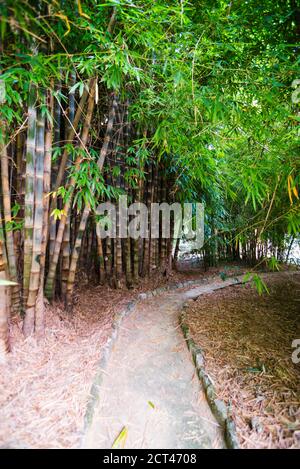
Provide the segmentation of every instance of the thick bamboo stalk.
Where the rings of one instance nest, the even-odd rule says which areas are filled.
[[[132,270],[131,253],[131,240],[128,233],[124,243],[125,247],[125,261],[126,283],[128,289],[133,288]],[[124,116],[124,154],[126,154],[129,143],[130,132],[129,111],[129,100],[127,99],[125,103]],[[129,187],[129,183],[126,177],[124,182],[125,186],[125,190],[129,198],[131,195],[131,188]],[[128,170],[127,164],[125,169]]]
[[[141,267],[143,250],[142,251],[143,245],[143,238],[133,239],[133,278],[135,283],[139,282],[138,281],[141,269],[139,268]],[[135,191],[135,197],[137,202],[141,202],[142,200],[142,196],[144,188],[144,181],[140,176],[138,183],[138,187]],[[144,167],[139,162],[139,166],[142,173],[144,171]]]
[[[103,143],[98,160],[97,159],[97,164],[100,170],[102,170],[106,156],[107,155],[112,136],[113,131],[113,127],[115,119],[117,104],[115,94],[113,94],[112,104],[110,108],[107,125],[106,132]]]
[[[16,223],[21,223],[24,219],[24,199],[25,189],[23,176],[25,175],[25,166],[23,158],[24,138],[24,132],[18,132],[16,139],[16,202],[19,206],[19,210],[16,219]],[[18,277],[21,278],[23,269],[23,251],[22,247],[23,239],[23,229],[19,229],[14,232],[15,249],[17,266]]]
[[[147,221],[148,225],[147,229],[149,234],[151,227],[150,226],[150,220],[149,215],[150,217],[151,204],[153,187],[152,174],[152,167],[150,162],[148,166],[148,167],[146,191],[145,197],[148,210],[148,214]],[[143,265],[143,276],[145,276],[149,275],[150,271],[150,240],[149,235],[147,237],[144,241]]]
[[[65,298],[67,290],[67,283],[70,266],[70,227],[71,219],[70,212],[67,218],[63,237],[62,246],[62,274],[61,278],[62,282],[61,289],[62,287],[62,295],[65,300]]]
[[[172,270],[172,256],[174,241],[174,215],[171,211],[170,226],[170,236],[167,241],[166,256],[166,274],[167,278],[168,278]]]
[[[45,145],[44,146],[45,120],[40,113],[38,113],[37,126],[36,155],[34,194],[34,216],[33,241],[32,262],[31,267],[29,289],[27,301],[26,310],[23,326],[23,331],[25,336],[28,336],[34,333],[35,325],[35,317],[36,301],[39,289],[40,279],[40,263],[42,243],[43,219],[43,189],[44,167]]]
[[[63,238],[62,245],[62,251],[61,274],[61,290],[63,299],[66,300],[67,282],[70,265],[70,234],[71,214],[69,214],[66,221],[66,225]],[[73,138],[71,130],[74,125],[75,111],[75,92],[69,93],[69,106],[68,119],[66,123],[66,141],[69,137]],[[74,73],[72,76],[71,84],[72,86],[75,82],[76,77]],[[86,96],[81,104],[83,106],[87,96],[87,91],[85,88],[84,93]],[[70,166],[70,159],[68,159],[66,166]],[[79,118],[77,115],[77,121]],[[76,126],[76,128],[78,124],[78,120]],[[80,111],[81,114],[81,108]]]
[[[72,193],[68,200],[64,205],[63,212],[59,225],[56,238],[53,255],[50,261],[49,269],[45,287],[45,293],[48,298],[53,298],[54,292],[54,285],[56,270],[61,249],[62,242],[67,219],[71,205],[72,199]],[[86,115],[82,131],[80,146],[82,148],[84,148],[87,142],[94,108],[95,98],[95,82],[93,82],[93,85],[90,91],[90,95],[88,101],[88,106]],[[75,171],[79,171],[82,158],[81,154],[76,158],[75,165]],[[70,181],[69,186],[72,192],[73,192],[76,180],[73,176]]]
[[[38,294],[36,301],[35,324],[35,331],[38,336],[44,335],[45,320],[44,315],[44,283],[45,271],[46,255],[49,225],[49,195],[51,188],[51,168],[52,146],[52,122],[51,117],[53,114],[53,96],[51,90],[48,90],[48,94],[47,99],[50,118],[46,123],[45,136],[45,148],[44,167],[43,190],[43,221],[42,238],[40,262],[40,277]]]
[[[97,250],[99,270],[99,281],[100,285],[103,285],[105,281],[105,265],[104,260],[103,245],[102,240],[100,234],[99,224],[97,222],[96,224],[96,230],[97,246]]]
[[[75,116],[73,122],[71,120],[69,116],[69,118],[72,123],[72,126],[70,126],[67,134],[66,143],[72,143],[79,124],[79,122],[82,116],[85,104],[87,100],[89,94],[87,89],[85,88],[77,108]],[[61,158],[60,165],[57,175],[56,181],[53,190],[56,191],[61,186],[65,173],[65,171],[69,156],[69,152],[68,149],[64,149],[63,153]],[[93,79],[91,79],[89,83],[90,91],[90,98],[93,93]],[[83,138],[81,136],[81,141]]]
[[[79,228],[74,247],[72,252],[69,272],[67,284],[67,306],[69,309],[72,303],[72,298],[74,286],[76,270],[83,236],[90,211],[90,205],[87,203],[84,208]],[[110,109],[106,131],[104,140],[97,163],[100,170],[102,170],[103,166],[108,150],[111,140],[116,111],[116,99],[114,95],[113,97],[112,105]]]
[[[24,235],[24,257],[23,280],[23,306],[26,307],[30,279],[31,263],[32,259],[33,237],[34,205],[34,176],[35,160],[36,156],[35,152],[36,144],[36,109],[35,105],[36,97],[36,90],[35,86],[31,86],[28,99],[28,125],[26,151],[26,168],[25,191],[25,212]]]
[[[117,220],[116,234],[117,236],[115,240],[115,287],[120,289],[121,285],[122,267],[122,247],[121,240],[119,236],[119,223]],[[118,221],[118,216],[117,219]]]
[[[1,161],[1,177],[3,200],[3,208],[5,228],[6,238],[6,245],[9,275],[11,281],[16,282],[18,281],[17,274],[17,267],[13,234],[11,227],[12,218],[11,217],[11,206],[9,182],[8,157],[7,150],[4,139],[5,132],[5,128],[4,124],[0,123],[0,127],[2,135],[2,139],[0,143]],[[11,287],[11,302],[12,310],[17,313],[20,313],[21,306],[20,301],[20,290],[18,285]]]
[[[158,241],[155,237],[154,239],[151,235],[150,246],[150,270],[153,270],[157,268],[157,259],[158,245]],[[151,201],[152,203],[157,201],[157,196],[158,174],[158,165],[156,164],[153,168],[153,182],[151,196]],[[150,226],[150,230],[151,232],[151,228]]]
[[[60,95],[61,89],[61,84],[60,82],[55,86],[55,90],[57,94],[54,103],[54,107],[53,114],[54,124],[53,129],[54,133],[53,146],[57,148],[61,146],[61,99]],[[50,259],[53,254],[56,236],[57,226],[57,222],[54,217],[50,217],[49,226],[49,253]],[[52,167],[51,176],[51,185],[53,188],[55,187],[57,175],[59,167],[59,162],[58,157],[53,163]],[[57,198],[53,199],[53,204],[52,211],[56,206]]]
[[[79,124],[80,119],[83,113],[84,108],[88,95],[88,90],[85,88],[77,109],[76,113],[74,118],[72,120],[72,115],[74,112],[74,95],[71,99],[70,112],[68,124],[69,124],[66,139],[66,143],[71,143],[73,140]],[[55,193],[61,185],[65,174],[65,172],[69,157],[69,152],[67,148],[65,148],[62,155],[58,171],[57,170],[52,178],[52,189]],[[50,221],[49,236],[50,241],[49,254],[51,260],[54,252],[55,242],[57,234],[57,224],[56,220],[52,217],[50,217]],[[57,199],[53,198],[51,202],[50,215],[56,207]],[[81,146],[85,145],[84,140],[85,139],[81,139],[82,144]],[[65,264],[62,268],[66,267],[66,258],[65,260]],[[90,84],[94,83],[91,79]],[[67,253],[67,247],[64,252]],[[59,106],[58,101],[56,106]]]
[[[16,190],[17,196],[18,198],[20,193],[21,195],[22,189],[22,179],[24,170],[23,165],[23,154],[24,136],[23,132],[18,132],[17,136],[16,137],[16,168],[17,172],[16,183]]]
[[[106,275],[108,283],[110,283],[111,279],[112,270],[113,266],[113,248],[112,239],[108,237],[106,239],[106,255],[105,257]]]
[[[117,176],[115,186],[117,189],[121,189],[121,170],[122,166],[121,155],[121,150],[123,143],[123,118],[121,110],[119,101],[117,99],[116,106],[116,116],[117,132],[117,136],[114,147],[115,161],[120,170],[120,174]],[[120,220],[117,212],[116,223],[116,233],[114,257],[114,265],[115,285],[116,289],[121,287],[122,265],[122,244],[120,236]]]
[[[84,208],[76,239],[72,254],[69,272],[67,284],[66,299],[66,305],[68,309],[72,306],[72,298],[75,279],[76,271],[77,264],[80,253],[81,245],[83,236],[86,226],[90,211],[90,207],[88,203]]]
[[[8,290],[5,286],[0,286],[0,363],[5,361],[5,355],[10,351],[9,336],[9,313]],[[3,241],[4,240],[0,239],[0,280],[6,280],[6,268],[4,259],[3,248]]]
[[[163,272],[165,272],[166,265],[165,264],[167,253],[167,240],[166,238],[161,236],[160,262],[160,266]],[[161,203],[166,202],[166,181],[164,176],[162,174],[161,181],[161,189],[160,193],[161,197]]]

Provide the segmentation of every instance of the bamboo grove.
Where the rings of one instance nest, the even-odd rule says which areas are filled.
[[[297,76],[297,19],[300,13],[295,2],[262,2],[260,8],[252,1],[247,8],[237,2],[229,6],[222,2],[179,1],[163,2],[137,1],[86,2],[74,1],[21,1],[4,1],[1,5],[1,112],[0,116],[1,150],[1,207],[0,276],[14,282],[1,304],[0,323],[1,347],[8,349],[7,312],[24,315],[23,330],[25,335],[42,334],[44,327],[44,296],[51,300],[59,296],[71,311],[75,284],[83,271],[92,283],[109,283],[113,288],[134,287],[142,276],[169,275],[179,245],[172,232],[170,238],[146,239],[99,238],[97,207],[103,201],[117,202],[120,194],[126,194],[131,202],[145,202],[149,208],[153,202],[204,202],[206,241],[202,251],[206,266],[222,258],[240,260],[253,264],[268,256],[269,251],[281,261],[286,247],[299,235],[299,162],[296,145],[298,104],[291,100],[291,83]],[[264,21],[259,13],[271,14],[271,25]],[[239,42],[233,42],[233,35],[241,37]]]

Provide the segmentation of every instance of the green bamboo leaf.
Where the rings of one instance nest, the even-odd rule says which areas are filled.
[[[124,448],[127,438],[128,434],[128,430],[126,426],[125,425],[119,434],[116,438],[114,442],[113,441],[112,449],[121,448],[119,447]]]

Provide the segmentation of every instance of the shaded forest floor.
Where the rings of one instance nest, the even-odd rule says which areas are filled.
[[[292,341],[300,338],[300,272],[297,273],[283,273],[273,278],[269,276],[267,282],[271,294],[260,296],[249,286],[234,286],[210,294],[202,295],[188,311],[187,318],[193,339],[204,350],[206,361],[206,370],[214,382],[218,397],[230,404],[242,447],[247,448],[300,448],[300,364],[292,364]]]
[[[114,314],[122,309],[125,303],[136,298],[139,292],[186,280],[215,274],[219,269],[212,269],[208,272],[200,272],[196,269],[189,271],[187,267],[182,266],[183,272],[173,272],[169,279],[156,275],[141,282],[138,288],[131,290],[113,290],[108,287],[90,286],[88,279],[80,278],[81,287],[77,289],[76,302],[72,314],[67,314],[60,303],[47,307],[46,324],[46,331],[44,339],[38,342],[33,338],[24,339],[22,332],[22,321],[18,318],[13,318],[11,326],[11,340],[12,352],[9,356],[6,364],[0,364],[0,447],[25,448],[74,448],[78,446],[81,437],[86,407],[92,382],[96,372],[103,347],[110,333]],[[236,273],[241,270],[236,267],[229,267],[227,273]]]

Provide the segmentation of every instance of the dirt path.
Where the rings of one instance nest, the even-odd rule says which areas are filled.
[[[221,430],[211,412],[195,371],[178,323],[178,314],[184,302],[188,299],[236,283],[232,278],[224,281],[210,279],[208,283],[203,281],[197,286],[189,290],[183,289],[162,294],[139,303],[131,314],[122,323],[117,340],[112,350],[99,391],[99,402],[95,408],[92,422],[84,438],[83,448],[110,448],[124,427],[126,436],[122,441],[125,448],[172,449],[221,448],[225,446]]]

